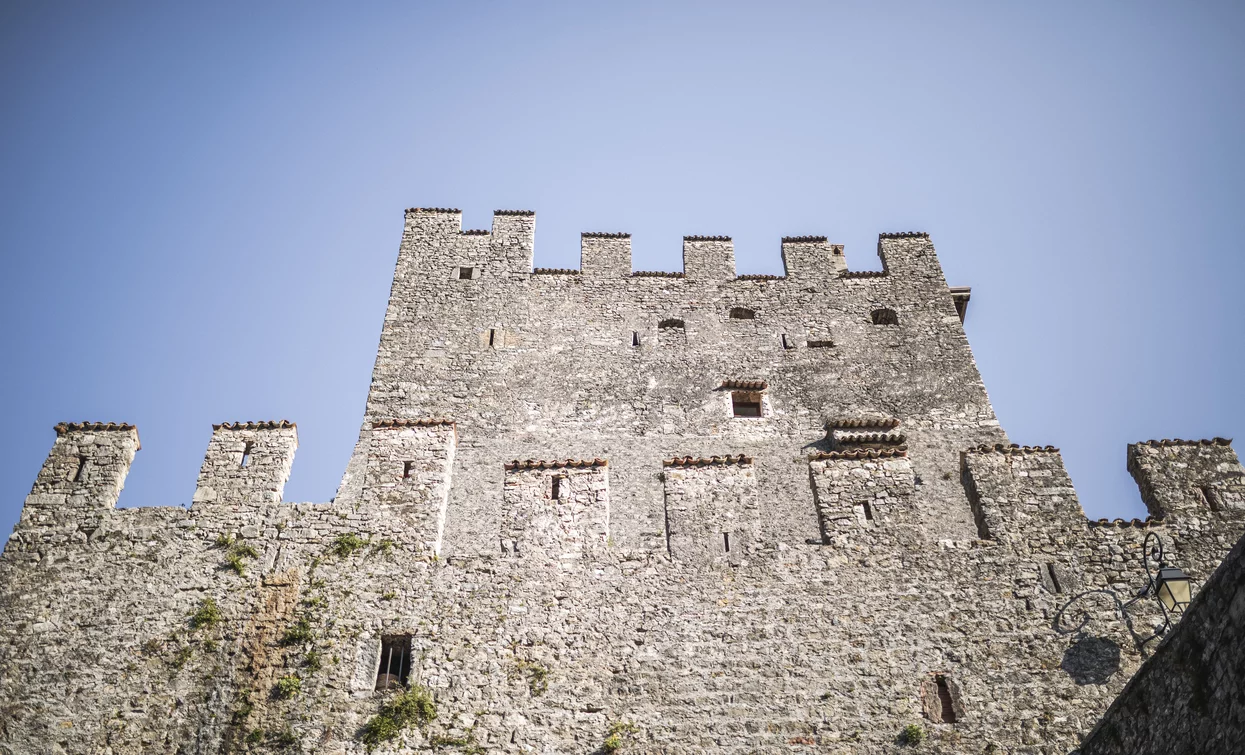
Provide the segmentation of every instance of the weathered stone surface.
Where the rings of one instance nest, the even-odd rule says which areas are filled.
[[[735,276],[729,238],[686,237],[683,274],[632,274],[627,234],[584,234],[582,270],[532,272],[534,215],[498,212],[491,231],[463,232],[457,210],[409,210],[360,437],[336,499],[320,505],[279,502],[298,439],[291,423],[246,423],[215,428],[191,508],[114,508],[139,438],[132,426],[63,424],[0,561],[0,752],[364,752],[360,729],[395,692],[375,690],[384,647],[410,649],[397,672],[432,692],[439,716],[425,728],[409,727],[379,751],[599,752],[617,723],[623,751],[891,753],[900,748],[904,727],[922,726],[925,752],[1065,753],[1074,748],[1145,658],[1139,644],[1160,617],[1150,599],[1133,604],[1125,621],[1107,589],[1129,599],[1145,581],[1143,545],[1148,532],[1163,536],[1169,559],[1204,581],[1245,529],[1241,464],[1226,441],[1132,445],[1128,463],[1155,518],[1135,523],[1086,522],[1057,450],[1007,446],[972,359],[957,310],[967,294],[950,292],[926,234],[885,234],[879,241],[884,273],[848,274],[841,248],[815,236],[782,240],[786,276]]]

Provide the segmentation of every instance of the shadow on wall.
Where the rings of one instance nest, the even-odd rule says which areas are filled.
[[[1061,667],[1079,685],[1103,685],[1120,669],[1121,647],[1110,639],[1099,637],[1083,637],[1065,651]]]

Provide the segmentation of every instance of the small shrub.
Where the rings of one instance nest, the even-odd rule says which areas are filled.
[[[548,681],[549,669],[538,663],[519,658],[516,663],[519,670],[526,675],[531,696],[539,696],[548,690]]]
[[[353,533],[345,533],[338,536],[334,541],[331,547],[331,551],[340,557],[344,558],[365,547],[369,544],[369,541],[364,539]]]
[[[193,655],[193,649],[188,645],[179,649],[175,654],[171,662],[174,669],[179,670],[187,664]]]
[[[225,556],[225,565],[240,576],[245,576],[245,563],[242,558],[242,557],[235,553],[231,552]]]
[[[190,617],[190,625],[192,629],[211,628],[217,625],[222,619],[222,614],[214,599],[209,597],[204,599],[201,605]]]
[[[232,550],[232,552],[240,557],[249,558],[258,558],[260,554],[253,546],[246,544],[236,544]]]
[[[385,538],[380,541],[374,546],[374,550],[383,555],[387,555],[392,551],[396,544],[392,539]]]
[[[390,601],[395,600],[397,596],[395,591],[388,591],[381,595],[381,599],[385,601]]]
[[[423,727],[436,719],[437,713],[432,696],[424,687],[414,686],[385,704],[377,715],[370,719],[362,729],[361,738],[369,752],[382,743],[393,739],[405,729],[412,725]]]
[[[234,540],[233,536],[222,533],[215,538],[215,546],[223,548],[227,548],[233,544]]]
[[[305,643],[313,640],[313,635],[311,627],[306,617],[300,619],[294,624],[288,628],[280,640],[280,644],[286,647]]]
[[[274,733],[270,735],[270,744],[276,747],[285,748],[292,747],[298,744],[298,739],[291,729],[288,728],[279,733]]]
[[[288,699],[297,695],[301,690],[301,679],[296,676],[290,675],[281,678],[277,683],[275,688],[275,692],[278,697],[284,699]]]
[[[322,662],[321,655],[318,651],[312,650],[306,654],[304,662],[309,673],[314,673],[318,671],[322,668]]]
[[[909,724],[902,730],[901,737],[903,743],[912,746],[919,745],[925,738],[925,731],[920,725],[914,724]]]
[[[602,746],[601,750],[606,753],[616,753],[624,746],[625,742],[638,732],[638,728],[633,723],[622,721],[616,721],[612,723],[607,731],[607,736]]]
[[[246,742],[250,744],[258,744],[262,742],[264,738],[264,730],[256,728],[250,731],[246,737]]]
[[[164,642],[159,638],[151,638],[143,643],[142,650],[143,654],[149,656],[159,655],[163,648]]]

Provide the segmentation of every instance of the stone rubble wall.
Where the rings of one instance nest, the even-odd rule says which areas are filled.
[[[0,753],[365,753],[360,730],[396,693],[375,690],[382,638],[411,638],[411,683],[431,690],[439,716],[427,728],[409,727],[376,752],[600,753],[613,724],[635,724],[622,752],[717,753],[821,752],[870,755],[899,751],[905,726],[921,727],[924,752],[1066,753],[1075,747],[1154,647],[1138,645],[1157,617],[1151,600],[1135,603],[1125,621],[1104,589],[1129,597],[1143,584],[1146,534],[1159,533],[1171,561],[1203,581],[1243,530],[1239,460],[1226,442],[1132,446],[1129,464],[1156,516],[1146,522],[1086,522],[1057,450],[1010,447],[992,412],[931,243],[923,233],[881,237],[882,273],[847,273],[841,248],[812,236],[782,241],[786,277],[734,276],[729,238],[687,237],[683,274],[633,275],[626,234],[585,234],[581,271],[532,271],[534,215],[498,212],[490,231],[463,231],[456,210],[409,210],[359,445],[332,503],[279,503],[297,440],[288,422],[215,427],[191,507],[115,509],[139,436],[130,425],[63,424],[0,561]],[[762,396],[762,417],[733,417],[730,387],[745,385]],[[679,339],[658,337],[664,320],[683,321]],[[877,309],[894,311],[898,325],[874,325]],[[943,688],[957,720],[942,721]]]

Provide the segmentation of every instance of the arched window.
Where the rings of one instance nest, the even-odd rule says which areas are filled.
[[[875,325],[899,325],[897,313],[893,310],[888,308],[880,308],[872,311],[871,314],[872,323]]]
[[[729,310],[729,318],[736,320],[755,320],[756,314],[754,310],[743,307],[734,307]]]

